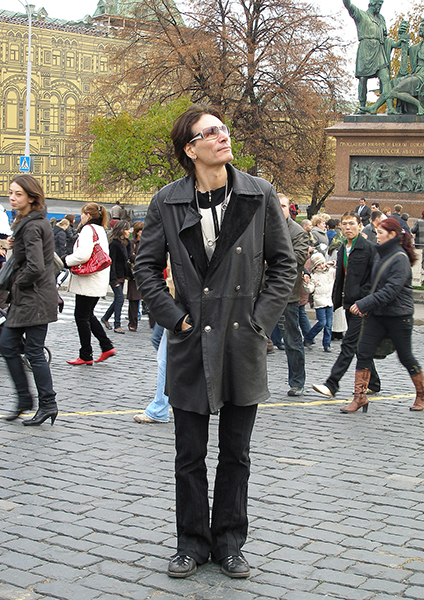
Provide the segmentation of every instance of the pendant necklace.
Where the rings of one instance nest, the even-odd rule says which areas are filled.
[[[215,245],[219,237],[222,224],[229,201],[232,193],[232,188],[227,196],[228,182],[228,178],[225,185],[224,200],[221,205],[221,216],[217,236],[213,239],[207,236],[201,220],[201,228],[203,236],[205,240],[206,245],[211,248]],[[195,197],[196,201],[197,209],[200,215],[200,208],[198,198],[198,193],[197,180],[195,183]],[[209,199],[210,204],[212,200],[211,192],[209,189],[208,193]]]

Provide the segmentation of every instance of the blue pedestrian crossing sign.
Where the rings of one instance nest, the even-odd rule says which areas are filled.
[[[29,156],[21,156],[20,159],[20,164],[19,168],[20,172],[24,172],[28,173],[32,170],[33,158]]]

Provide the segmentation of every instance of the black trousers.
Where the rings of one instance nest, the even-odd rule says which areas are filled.
[[[356,368],[361,369],[369,368],[378,346],[384,337],[390,337],[392,340],[401,363],[408,371],[409,375],[416,375],[421,371],[420,366],[413,354],[411,345],[413,324],[413,316],[393,317],[386,317],[369,314],[360,342],[358,352],[358,358]]]
[[[247,501],[248,481],[250,473],[250,441],[258,405],[242,407],[227,403],[219,412],[219,454],[214,487],[212,517],[210,522],[207,471],[205,461],[207,451],[209,416],[173,408],[176,439],[176,453],[175,466],[176,488],[177,552],[192,557],[200,564],[206,563],[211,552],[214,559],[218,561],[227,556],[239,555],[247,536],[248,523],[247,512]]]
[[[18,398],[17,409],[32,409],[33,401],[21,356],[22,337],[25,333],[25,344],[24,349],[26,357],[30,363],[38,394],[39,406],[50,407],[56,407],[55,396],[50,368],[44,353],[44,345],[48,327],[45,323],[44,325],[12,328],[3,325],[0,341],[0,351],[6,361],[11,376],[14,382]]]
[[[326,382],[327,386],[334,395],[339,390],[339,381],[347,371],[356,353],[357,356],[359,340],[361,333],[363,320],[360,316],[352,314],[349,310],[345,310],[346,318],[348,327],[341,344],[340,353],[333,366],[329,377]],[[372,359],[369,367],[371,371],[369,387],[374,392],[380,391],[381,384],[380,379],[375,368],[374,362]]]
[[[91,344],[91,333],[96,337],[100,344],[102,352],[108,351],[113,348],[113,344],[106,334],[102,326],[93,311],[100,297],[92,297],[81,295],[76,295],[74,315],[80,340],[80,349],[79,356],[82,360],[89,361],[93,359],[93,352]]]

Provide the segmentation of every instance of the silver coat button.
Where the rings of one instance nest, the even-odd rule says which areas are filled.
[[[240,284],[239,286],[238,284],[235,288],[235,291],[239,291],[241,288]]]
[[[241,247],[237,247],[235,251],[236,251],[237,254],[241,254],[242,253],[242,249]]]
[[[209,333],[211,330],[212,329],[211,326],[207,325],[206,327],[205,325],[204,331],[207,333]]]
[[[239,324],[238,322],[234,322],[232,327],[234,328],[232,329],[237,329],[239,328]]]
[[[208,287],[205,287],[203,291],[205,295],[209,294],[209,290],[210,291]]]

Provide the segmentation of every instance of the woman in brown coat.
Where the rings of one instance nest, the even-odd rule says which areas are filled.
[[[15,420],[22,412],[33,409],[33,400],[21,359],[22,334],[25,334],[25,354],[31,366],[38,393],[39,407],[34,417],[23,421],[23,425],[40,425],[50,417],[52,426],[58,412],[50,369],[44,354],[44,345],[48,324],[57,320],[57,293],[53,267],[54,239],[52,229],[46,217],[46,210],[44,206],[44,193],[38,181],[29,174],[15,176],[10,185],[9,198],[12,209],[19,212],[12,226],[13,236],[9,239],[17,266],[12,283],[10,295],[10,307],[0,340],[0,351],[5,359],[18,396],[17,406],[5,419],[9,421]]]

